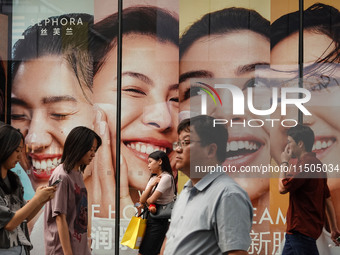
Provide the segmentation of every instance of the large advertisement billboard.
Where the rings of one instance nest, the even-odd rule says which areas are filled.
[[[186,118],[201,114],[211,115],[221,124],[228,127],[227,157],[223,165],[229,167],[228,174],[249,194],[253,207],[253,225],[250,235],[252,239],[248,254],[280,254],[285,240],[286,220],[289,196],[279,194],[277,173],[269,173],[267,169],[274,169],[281,164],[281,154],[287,143],[287,129],[298,123],[298,110],[304,110],[303,123],[311,127],[316,137],[313,150],[321,161],[328,166],[338,167],[338,126],[337,115],[339,104],[337,99],[339,51],[337,34],[332,32],[340,23],[339,3],[332,1],[310,8],[316,1],[305,1],[304,64],[304,76],[299,80],[298,17],[296,1],[253,0],[223,1],[214,0],[142,1],[131,0],[123,1],[121,91],[121,151],[116,151],[117,86],[118,4],[116,0],[72,1],[22,1],[12,2],[12,31],[7,32],[1,22],[0,32],[10,34],[12,39],[12,67],[1,63],[1,82],[6,85],[4,75],[11,69],[11,125],[21,130],[25,139],[25,154],[15,169],[25,187],[25,200],[31,199],[39,185],[47,185],[51,175],[60,162],[66,137],[75,126],[85,126],[94,130],[103,141],[93,162],[85,169],[84,176],[88,199],[88,236],[93,254],[112,254],[115,248],[115,197],[116,156],[120,155],[120,240],[131,218],[137,213],[136,205],[150,178],[147,155],[156,150],[164,151],[168,155],[179,193],[189,178],[175,168],[175,152],[172,144],[178,140],[177,129],[178,123]],[[32,254],[44,254],[44,214],[43,210],[28,224],[33,246]],[[340,222],[338,171],[328,171],[328,182],[338,222]],[[327,223],[318,241],[320,254],[339,254],[338,248],[328,248],[332,242]],[[301,108],[291,102],[303,91],[309,99],[302,102]],[[120,245],[120,254],[137,254],[136,250]],[[315,24],[326,15],[336,23]],[[7,53],[2,45],[6,40],[1,39],[0,62]],[[248,173],[256,167],[261,168],[255,175]],[[296,93],[290,99],[286,94]],[[250,170],[239,173],[240,168]],[[299,83],[305,85],[299,91]]]

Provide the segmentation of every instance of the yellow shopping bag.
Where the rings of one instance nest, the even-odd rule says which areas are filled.
[[[143,238],[145,232],[147,219],[143,219],[140,217],[133,216],[130,221],[130,222],[122,239],[121,244],[129,247],[132,249],[139,249],[139,247]]]

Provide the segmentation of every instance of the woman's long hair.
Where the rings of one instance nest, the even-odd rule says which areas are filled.
[[[324,75],[325,72],[334,71],[335,66],[336,68],[340,62],[340,11],[332,6],[320,3],[315,3],[303,12],[304,31],[327,36],[332,40],[332,42],[327,49],[315,62],[304,69],[304,76],[312,76],[316,71],[328,80],[328,76]],[[282,16],[276,20],[271,25],[271,50],[279,43],[293,34],[299,32],[299,23],[300,17],[299,10],[295,12],[289,13]],[[326,86],[329,84],[326,84],[322,81],[320,86]],[[334,63],[337,65],[330,65],[330,63]]]
[[[19,146],[21,141],[25,141],[24,140],[23,136],[20,131],[9,125],[4,125],[0,127],[0,165],[1,167],[12,154]],[[20,182],[18,176],[14,173],[8,169],[7,175],[10,183],[11,187],[7,187],[7,186],[1,176],[0,177],[0,186],[3,191],[7,194],[11,194],[15,192],[18,187]]]
[[[86,127],[82,126],[78,126],[71,130],[71,131],[67,137],[65,143],[62,157],[61,162],[63,165],[65,172],[69,173],[73,170],[76,165],[83,157],[92,148],[94,139],[98,140],[97,141],[97,146],[96,151],[101,146],[102,142],[101,138],[92,130]],[[86,165],[80,165],[80,172],[84,172]]]
[[[175,193],[177,193],[176,182],[173,175],[171,165],[168,157],[166,153],[162,151],[158,150],[159,151],[155,151],[150,154],[149,154],[148,158],[151,158],[157,161],[160,160],[162,161],[161,167],[161,171],[164,172],[166,172],[171,175],[171,176],[174,181],[175,189]],[[153,176],[152,174],[151,177]]]

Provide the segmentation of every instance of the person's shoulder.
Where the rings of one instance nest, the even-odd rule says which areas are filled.
[[[14,178],[19,186],[23,186],[21,181],[19,175],[11,169],[12,170],[8,171],[8,175],[12,175],[12,178]]]
[[[301,159],[303,160],[301,160],[303,164],[322,164],[322,162],[317,158],[315,153],[311,152],[309,152]]]
[[[149,179],[149,181],[153,180],[158,176],[156,175],[152,175]]]
[[[148,185],[152,184],[157,176],[155,175],[154,175],[150,177],[147,184]]]
[[[233,179],[226,174],[220,173],[222,174],[217,175],[214,181],[213,181],[215,185],[221,185],[225,187],[230,187],[236,184],[237,185],[238,185]]]
[[[14,177],[18,180],[16,181],[20,181],[19,175],[14,171],[13,170],[14,169],[9,170],[8,173],[9,173]]]
[[[51,175],[51,179],[54,180],[59,179],[57,178],[64,179],[68,178],[68,174],[64,169],[62,164],[61,164],[57,166],[54,170]]]
[[[323,164],[320,159],[319,160],[316,156],[315,158],[315,164]]]
[[[236,193],[239,193],[243,195],[247,195],[246,191],[237,183],[230,177],[228,175],[224,174],[223,174],[219,176],[218,176],[214,182],[214,186],[222,191],[228,195]]]
[[[163,172],[162,175],[161,179],[165,178],[163,179],[167,180],[171,180],[172,178],[172,177],[169,173],[165,172]]]

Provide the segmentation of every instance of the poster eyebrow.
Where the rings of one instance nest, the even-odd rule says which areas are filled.
[[[245,65],[243,65],[239,66],[235,72],[238,76],[239,75],[250,72],[255,71],[256,68],[260,68],[262,69],[266,67],[269,67],[269,63],[265,62],[256,62],[258,63],[253,63]]]
[[[61,96],[56,96],[46,97],[42,99],[42,103],[44,104],[48,104],[53,103],[69,101],[70,102],[77,102],[77,100],[73,97],[68,95],[65,95]]]
[[[212,72],[203,70],[199,70],[195,71],[192,71],[181,74],[179,78],[179,83],[181,83],[187,80],[187,79],[194,78],[213,78],[213,76],[214,76]]]
[[[24,107],[28,107],[28,104],[23,100],[13,97],[12,99],[11,97],[11,103],[14,105],[22,106]]]
[[[123,71],[122,76],[130,76],[130,77],[138,79],[147,84],[154,86],[154,82],[147,76],[143,74],[136,72],[124,72]]]

